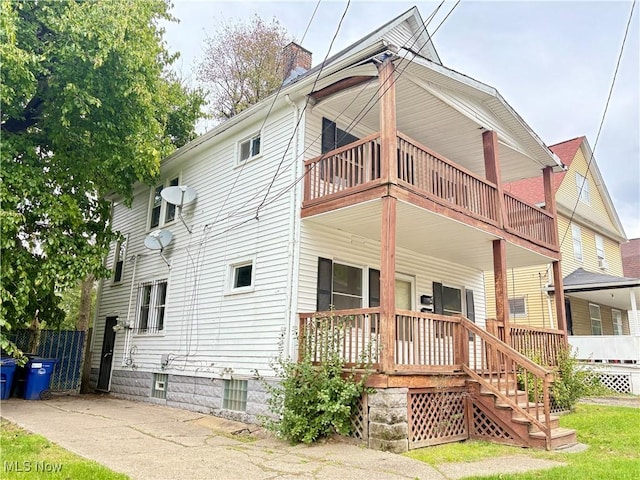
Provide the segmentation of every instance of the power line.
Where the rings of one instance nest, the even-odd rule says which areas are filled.
[[[566,228],[559,246],[563,244],[578,206],[587,179],[594,156],[595,152],[602,130],[616,81],[619,68],[623,54],[634,11],[636,4],[636,0],[634,0],[630,12],[620,50],[617,60],[611,84],[597,133],[593,148],[587,165],[587,169],[578,193],[578,195]]]

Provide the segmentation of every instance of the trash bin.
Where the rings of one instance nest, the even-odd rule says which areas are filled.
[[[12,386],[14,376],[16,368],[16,360],[12,358],[2,358],[0,361],[0,399],[5,400],[9,398]]]
[[[38,400],[50,398],[50,386],[51,376],[55,367],[59,359],[51,359],[35,357],[30,359],[26,366],[26,385],[24,395],[24,400]]]

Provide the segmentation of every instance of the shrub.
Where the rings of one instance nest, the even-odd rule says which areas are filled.
[[[347,436],[351,430],[351,418],[352,410],[361,397],[365,389],[365,381],[369,373],[368,369],[358,377],[353,369],[348,374],[344,370],[344,364],[340,352],[345,328],[349,328],[349,321],[332,317],[315,318],[309,327],[310,338],[314,338],[319,349],[321,362],[317,365],[313,364],[310,345],[300,345],[303,354],[299,362],[284,357],[281,347],[279,357],[271,364],[280,382],[275,384],[262,382],[269,394],[268,407],[273,416],[263,418],[265,426],[281,437],[293,443],[311,443],[319,439],[337,433]]]
[[[601,384],[600,379],[580,364],[570,346],[558,349],[557,358],[557,365],[554,369],[555,378],[552,386],[551,395],[556,406],[568,410],[573,409],[579,399],[587,396],[607,393],[608,389]]]

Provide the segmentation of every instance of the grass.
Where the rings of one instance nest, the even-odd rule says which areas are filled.
[[[451,462],[470,462],[502,456],[521,455],[560,461],[567,465],[547,470],[530,472],[522,474],[501,474],[496,476],[468,477],[473,479],[528,480],[538,479],[553,480],[635,480],[639,478],[640,466],[640,411],[634,408],[579,404],[575,412],[561,417],[561,426],[577,430],[578,441],[588,445],[589,449],[581,453],[547,452],[499,445],[476,441],[449,444],[410,451],[405,455],[435,466]]]
[[[93,461],[87,460],[63,449],[45,438],[28,432],[3,419],[0,424],[0,447],[2,463],[0,467],[0,478],[7,480],[17,479],[42,480],[92,479],[97,480],[126,480],[130,477],[112,471]]]

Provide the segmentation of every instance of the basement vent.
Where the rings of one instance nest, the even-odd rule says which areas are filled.
[[[168,374],[164,374],[154,373],[153,380],[151,396],[154,398],[162,399],[166,399],[167,386],[168,378]]]

